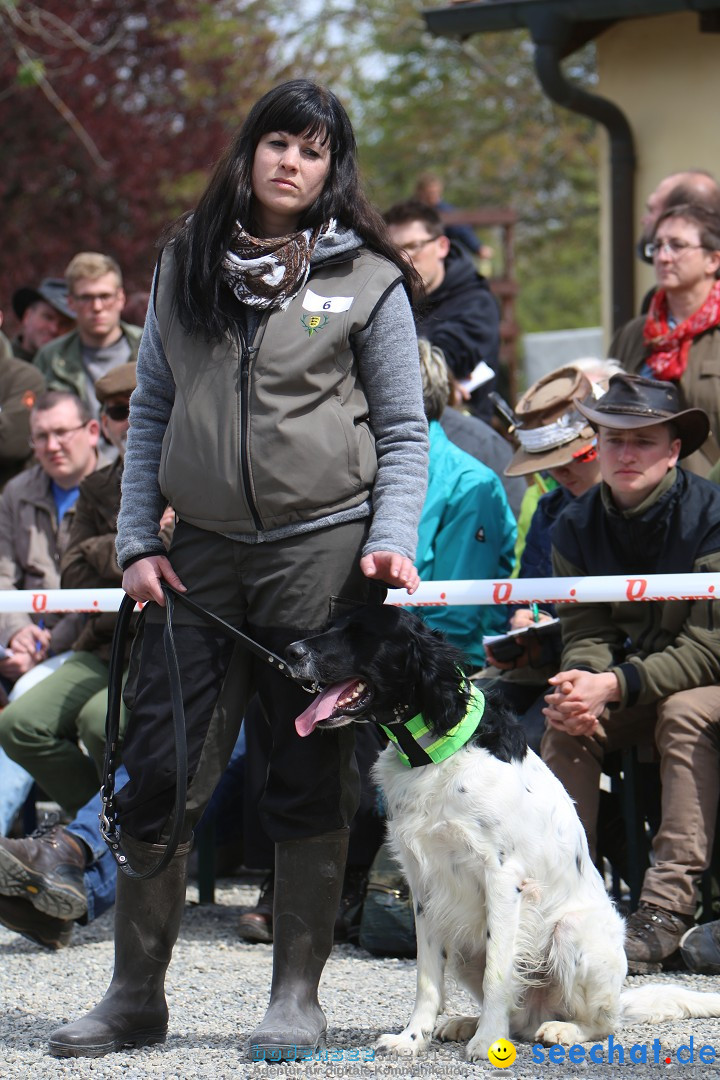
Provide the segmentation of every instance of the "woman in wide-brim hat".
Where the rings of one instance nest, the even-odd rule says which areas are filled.
[[[505,472],[517,476],[548,472],[558,486],[541,497],[532,516],[518,564],[518,576],[528,578],[552,577],[550,531],[558,515],[568,503],[599,481],[594,429],[577,410],[577,401],[601,393],[604,383],[593,384],[586,374],[571,365],[553,371],[531,386],[518,402],[515,410],[518,421],[513,431],[518,447]],[[559,639],[548,636],[546,640],[531,643],[526,654],[506,663],[493,656],[491,648],[486,650],[492,666],[483,670],[482,679],[502,679],[503,693],[517,712],[532,748],[538,751],[545,723],[542,713],[548,677],[556,672],[560,660]],[[536,620],[540,623],[553,619],[553,605],[545,604],[536,609],[514,607],[507,631],[520,630]],[[598,362],[598,375],[605,370],[604,362]]]

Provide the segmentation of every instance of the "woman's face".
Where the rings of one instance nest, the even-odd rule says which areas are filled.
[[[556,482],[566,489],[575,497],[582,495],[600,481],[600,466],[595,453],[591,452],[585,457],[565,465],[549,469],[550,474]]]
[[[296,230],[301,215],[322,194],[330,169],[329,143],[323,144],[318,137],[310,138],[306,135],[292,135],[286,132],[273,131],[263,135],[257,145],[253,161],[251,182],[254,199],[254,211],[261,233],[266,236],[281,236]]]
[[[675,293],[692,292],[706,283],[710,286],[720,263],[720,254],[709,251],[701,246],[700,230],[697,224],[681,217],[671,217],[661,222],[656,231],[654,238],[656,249],[653,262],[658,285],[663,288],[671,295]]]

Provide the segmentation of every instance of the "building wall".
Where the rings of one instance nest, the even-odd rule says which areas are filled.
[[[597,38],[599,83],[596,92],[616,103],[624,112],[633,131],[637,159],[634,206],[636,236],[640,233],[640,218],[646,197],[664,176],[687,167],[707,168],[720,179],[720,147],[718,111],[720,100],[720,33],[700,33],[697,13],[685,12],[678,14],[622,21]],[[610,324],[608,242],[609,232],[609,200],[607,140],[603,130],[601,137],[606,148],[601,157],[601,244],[603,303],[603,325],[608,332]],[[635,280],[636,307],[654,279],[652,268],[637,260]]]

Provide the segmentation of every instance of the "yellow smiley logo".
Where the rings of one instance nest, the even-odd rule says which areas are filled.
[[[503,1039],[498,1039],[488,1048],[488,1059],[493,1066],[500,1068],[505,1068],[511,1065],[516,1059],[516,1050],[513,1044],[507,1040]]]

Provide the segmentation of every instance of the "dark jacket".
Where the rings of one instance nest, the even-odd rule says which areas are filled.
[[[540,497],[526,536],[526,542],[521,557],[518,578],[549,578],[553,576],[552,561],[552,533],[557,519],[564,509],[575,500],[565,487],[560,486]],[[542,605],[546,610],[553,611],[553,605]]]
[[[449,367],[457,379],[465,379],[482,359],[497,373],[499,361],[499,310],[486,279],[478,273],[471,259],[460,246],[452,242],[445,263],[445,275],[439,286],[427,295],[417,323],[418,335],[424,337],[443,351]],[[484,392],[492,388],[490,383],[481,387]]]
[[[0,332],[0,489],[12,477],[21,471],[32,455],[29,444],[30,432],[29,421],[30,411],[36,399],[45,390],[45,381],[41,374],[31,365],[18,359],[14,356],[8,339]]]
[[[118,457],[112,464],[91,474],[83,480],[74,515],[67,546],[61,561],[61,583],[63,588],[119,588],[122,582],[122,572],[117,562],[115,547],[123,461]],[[111,642],[117,617],[113,612],[90,614],[80,634],[73,644],[73,650],[97,652],[105,662],[109,659]]]
[[[672,469],[646,500],[631,511],[619,510],[604,483],[572,501],[556,522],[553,535],[553,568],[556,576],[579,576],[673,574],[720,571],[720,489],[712,483],[678,468]],[[675,692],[720,683],[720,601],[681,599],[652,602],[624,602],[558,605],[563,637],[563,669],[580,668],[597,672],[611,671],[617,676],[622,696],[621,705],[650,704]]]

